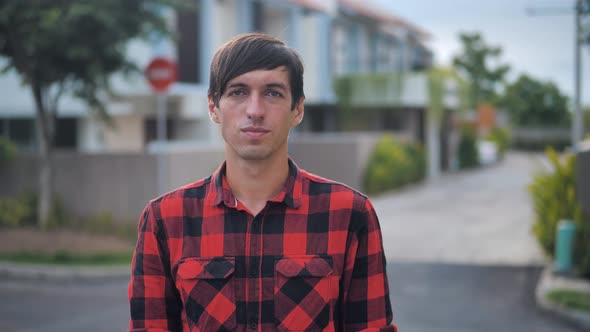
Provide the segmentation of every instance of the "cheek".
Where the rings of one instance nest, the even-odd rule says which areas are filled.
[[[224,113],[224,115],[220,117],[220,120],[219,125],[223,136],[227,137],[231,135],[233,136],[237,135],[237,134],[239,130],[239,124],[237,119],[230,114]]]

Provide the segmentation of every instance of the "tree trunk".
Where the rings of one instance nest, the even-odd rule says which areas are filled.
[[[38,84],[32,83],[32,90],[36,106],[36,125],[39,147],[39,154],[38,165],[39,169],[38,208],[37,206],[38,226],[42,229],[47,229],[53,200],[53,186],[52,161],[51,154],[52,150],[53,124],[54,118],[48,115],[45,107],[42,88]]]
[[[39,152],[40,152],[39,159],[39,188],[38,211],[38,224],[41,229],[47,229],[48,227],[52,204],[54,200],[53,195],[53,167],[51,155],[51,145],[46,138],[40,138],[39,143],[40,147]]]

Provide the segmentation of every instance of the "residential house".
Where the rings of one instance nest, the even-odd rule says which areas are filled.
[[[218,128],[209,120],[206,105],[209,64],[216,49],[226,40],[237,34],[250,31],[262,31],[280,38],[299,51],[306,65],[305,86],[307,114],[298,132],[340,131],[345,129],[334,85],[336,79],[350,76],[353,104],[360,119],[358,130],[395,130],[408,133],[409,138],[424,141],[424,113],[427,103],[427,86],[424,76],[410,76],[411,72],[432,66],[432,52],[424,45],[430,35],[407,21],[360,1],[348,0],[194,0],[196,5],[196,11],[186,12],[161,11],[178,33],[178,41],[154,36],[150,42],[136,41],[129,42],[128,55],[141,67],[146,66],[154,56],[164,56],[175,60],[178,66],[178,81],[172,85],[167,95],[167,139],[172,142],[219,142]],[[60,107],[56,143],[58,147],[91,153],[106,152],[143,152],[156,138],[156,98],[143,77],[139,76],[125,79],[116,75],[112,82],[117,95],[106,105],[114,123],[112,127],[105,124],[88,112],[87,107],[75,99],[64,97]],[[13,73],[0,77],[0,90],[6,97],[0,108],[0,136],[8,137],[24,149],[35,149],[34,105],[29,91],[19,85],[19,78]],[[401,97],[392,102],[387,99],[396,94],[386,90],[379,96],[362,93],[372,86],[349,75],[363,75],[367,77],[380,73],[405,74]]]

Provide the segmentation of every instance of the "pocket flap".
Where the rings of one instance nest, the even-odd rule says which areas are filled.
[[[235,259],[228,257],[217,257],[213,258],[187,258],[179,265],[177,275],[183,279],[224,279],[233,274],[235,267]]]
[[[332,258],[327,256],[298,256],[296,257],[286,257],[279,260],[276,264],[276,270],[285,277],[325,277],[331,275],[333,271]]]

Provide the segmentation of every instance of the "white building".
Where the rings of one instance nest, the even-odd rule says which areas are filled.
[[[300,52],[305,63],[306,118],[299,131],[325,131],[338,130],[336,118],[338,114],[333,86],[334,77],[355,73],[400,73],[429,67],[432,62],[432,53],[424,44],[429,35],[410,23],[376,8],[369,7],[359,0],[194,0],[197,4],[195,12],[185,13],[162,11],[179,33],[179,42],[155,39],[151,42],[134,41],[129,44],[128,55],[142,68],[155,56],[165,56],[177,61],[179,78],[168,92],[168,139],[172,141],[211,142],[219,140],[218,129],[208,118],[206,98],[209,65],[215,50],[225,41],[237,34],[250,31],[262,31],[282,39]],[[132,152],[143,151],[149,143],[156,139],[156,99],[142,76],[126,80],[121,77],[113,77],[113,87],[119,96],[108,103],[107,108],[115,126],[109,127],[94,117],[85,104],[65,96],[60,104],[56,143],[58,147],[74,149],[83,152]],[[24,149],[34,149],[36,145],[34,118],[34,104],[29,89],[21,86],[19,77],[12,72],[0,77],[0,92],[3,101],[0,105],[0,136],[8,137]],[[418,88],[419,95],[426,96],[426,84]]]

